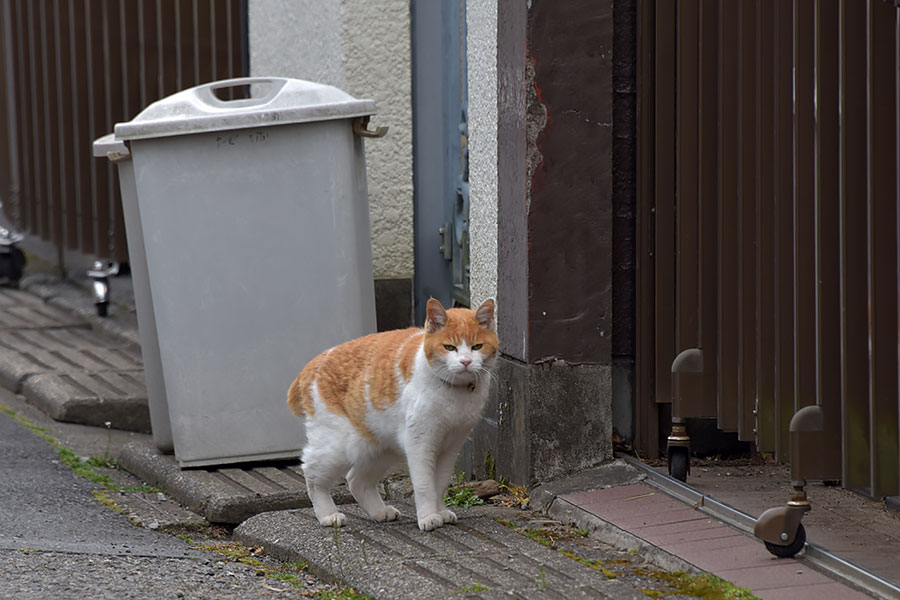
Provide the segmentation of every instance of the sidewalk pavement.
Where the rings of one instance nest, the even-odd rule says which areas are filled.
[[[363,518],[345,487],[336,491],[336,500],[349,516],[349,526],[333,532],[316,525],[297,461],[181,470],[172,456],[159,453],[147,436],[138,436],[116,452],[121,467],[159,488],[210,522],[236,525],[235,538],[285,560],[308,560],[320,576],[345,582],[378,598],[442,598],[459,592],[471,597],[646,597],[640,589],[675,590],[647,575],[659,567],[667,571],[707,572],[754,591],[762,599],[848,599],[869,597],[810,567],[803,559],[774,559],[761,542],[648,485],[646,475],[619,461],[532,490],[532,505],[541,512],[486,506],[461,511],[459,525],[424,534],[415,526],[408,485],[401,479],[387,482],[383,494],[406,515],[393,524],[374,524]],[[149,422],[132,297],[125,278],[116,278],[109,317],[103,319],[95,315],[88,291],[45,275],[23,279],[22,290],[0,289],[0,384],[57,420],[132,431],[148,431]],[[561,522],[577,525],[603,544],[576,544],[572,533],[548,533]],[[596,557],[602,548],[617,554]]]

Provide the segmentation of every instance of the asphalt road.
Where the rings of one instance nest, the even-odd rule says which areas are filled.
[[[283,598],[300,597],[301,589],[258,575],[258,568],[224,560],[222,555],[193,548],[178,538],[156,531],[134,527],[125,517],[98,503],[91,494],[96,485],[76,475],[58,459],[57,452],[52,446],[4,413],[0,413],[0,598],[30,599],[197,598]]]

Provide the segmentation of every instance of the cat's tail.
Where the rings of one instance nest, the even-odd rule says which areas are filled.
[[[292,412],[299,417],[306,416],[305,406],[311,403],[304,396],[309,394],[307,381],[306,390],[300,380],[304,378],[300,375],[292,383],[288,391],[287,403]]]

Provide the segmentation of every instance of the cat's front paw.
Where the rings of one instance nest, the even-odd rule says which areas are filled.
[[[379,522],[393,521],[397,519],[400,515],[400,511],[392,506],[386,505],[382,511],[376,514],[371,515],[373,519]]]
[[[445,508],[440,511],[440,515],[443,520],[443,524],[457,524],[458,519],[456,514],[450,510]]]
[[[442,526],[444,523],[442,516],[440,514],[434,513],[418,519],[418,525],[421,530],[426,531],[431,531]]]
[[[320,525],[327,527],[343,527],[346,517],[343,513],[336,512],[325,516],[319,519]]]

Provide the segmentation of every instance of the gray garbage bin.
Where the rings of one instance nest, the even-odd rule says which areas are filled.
[[[126,143],[130,152],[155,330],[176,458],[183,467],[296,457],[305,441],[300,421],[289,412],[285,400],[290,383],[305,363],[324,349],[375,330],[373,279],[363,140],[354,133],[353,120],[375,113],[374,101],[356,99],[333,87],[286,78],[245,78],[197,86],[154,103],[129,122],[115,125],[115,138]],[[222,92],[250,85],[251,98],[226,101]]]
[[[127,146],[111,133],[93,141],[93,156],[107,158],[117,165],[132,280],[147,390],[151,425],[154,443],[164,453],[173,453],[173,443],[164,383],[145,253],[142,230],[136,195],[134,173]]]

